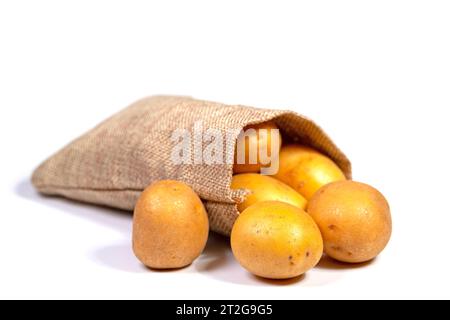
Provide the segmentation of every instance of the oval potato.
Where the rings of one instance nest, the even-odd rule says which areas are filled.
[[[275,279],[287,279],[299,276],[315,266],[319,261],[323,253],[323,243],[319,229],[313,220],[304,210],[286,203],[275,201],[259,202],[249,207],[240,214],[233,227],[231,235],[231,245],[234,256],[243,267],[255,275],[266,278]]]
[[[350,263],[366,262],[376,257],[386,246],[389,241],[392,230],[392,224],[389,204],[380,192],[367,184],[351,181],[343,181],[329,184],[318,191],[310,201],[308,207],[308,212],[316,222],[322,232],[326,254],[337,260]]]
[[[208,216],[202,202],[195,192],[189,186],[179,181],[165,180],[154,183],[143,192],[138,201],[134,211],[133,234],[133,249],[136,256],[144,265],[157,269],[165,269],[180,268],[191,264],[202,252],[206,244],[209,232]]]

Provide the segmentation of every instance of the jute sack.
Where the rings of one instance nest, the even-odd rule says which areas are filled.
[[[229,235],[234,222],[238,215],[236,204],[245,194],[241,191],[231,191],[230,186],[232,175],[232,163],[212,164],[174,164],[171,157],[173,146],[179,142],[173,140],[172,133],[178,129],[192,130],[196,124],[201,123],[204,130],[208,128],[218,129],[225,134],[230,129],[241,129],[247,125],[273,120],[278,124],[285,139],[309,145],[328,155],[338,164],[349,179],[351,175],[351,163],[320,127],[310,120],[291,111],[269,110],[237,105],[230,105],[175,96],[156,96],[140,100],[113,116],[71,143],[40,165],[33,174],[32,182],[39,192],[48,195],[57,195],[80,201],[128,210],[133,210],[140,193],[155,180],[170,179],[184,181],[194,189],[203,200],[209,215],[211,229],[225,235]],[[239,130],[235,130],[232,148],[224,148],[224,157],[233,157],[234,147]]]

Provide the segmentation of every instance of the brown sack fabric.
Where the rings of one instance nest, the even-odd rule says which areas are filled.
[[[170,158],[173,146],[177,143],[171,140],[172,132],[176,129],[186,129],[191,130],[197,121],[202,121],[204,129],[211,128],[218,129],[224,132],[229,129],[241,129],[247,125],[273,120],[277,123],[283,135],[291,140],[312,146],[332,158],[341,168],[349,179],[351,175],[351,164],[347,158],[324,132],[312,121],[291,111],[269,110],[237,105],[230,105],[175,96],[155,96],[138,101],[105,121],[92,130],[71,143],[46,161],[33,173],[32,182],[39,192],[49,195],[57,195],[85,202],[128,210],[133,210],[138,197],[143,190],[154,181],[164,179],[171,179],[183,181],[190,185],[204,201],[210,218],[210,229],[229,236],[233,224],[238,214],[235,203],[242,198],[243,193],[230,190],[232,174],[232,164],[186,164],[174,165]],[[234,145],[230,152],[234,152]]]

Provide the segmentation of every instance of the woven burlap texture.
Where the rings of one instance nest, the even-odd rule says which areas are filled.
[[[175,165],[170,157],[175,143],[171,138],[175,129],[192,129],[196,122],[201,121],[204,129],[210,128],[219,129],[224,133],[230,129],[241,129],[247,125],[274,120],[281,129],[283,135],[294,141],[309,145],[325,153],[335,161],[349,178],[351,177],[351,163],[324,131],[308,118],[290,111],[262,109],[239,105],[227,105],[185,97],[171,96],[155,96],[142,99],[116,114],[65,147],[38,167],[32,177],[33,184],[39,192],[48,195],[57,195],[80,201],[132,211],[142,190],[156,180],[169,179],[184,181],[193,188],[204,201],[209,215],[211,229],[225,235],[229,235],[233,224],[238,215],[235,203],[242,198],[243,192],[231,190],[232,164],[199,165],[187,164]]]

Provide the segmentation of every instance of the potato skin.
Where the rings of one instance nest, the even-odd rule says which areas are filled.
[[[260,162],[259,150],[262,148],[268,152],[268,155],[271,155],[271,149],[272,141],[270,133],[268,134],[267,139],[263,139],[263,136],[260,137],[259,132],[260,129],[270,130],[273,129],[279,129],[274,122],[269,121],[259,124],[246,126],[243,130],[253,129],[256,130],[256,133],[248,138],[248,141],[244,141],[243,137],[238,138],[235,151],[235,162],[233,168],[233,174],[244,173],[259,173],[262,167],[270,165],[262,165]],[[238,143],[245,143],[245,163],[241,164],[237,164],[237,147]],[[255,145],[258,147],[257,164],[250,164],[249,153],[250,145]],[[279,136],[280,148],[282,141],[281,133]]]
[[[238,211],[241,212],[250,206],[258,202],[267,201],[281,201],[298,207],[302,209],[306,209],[307,202],[306,199],[293,189],[282,182],[272,177],[254,173],[249,173],[245,174],[240,174],[233,176],[231,184],[231,189],[248,189],[251,193],[247,195],[244,202],[238,204]]]
[[[274,177],[287,184],[301,194],[308,200],[313,196],[315,192],[323,186],[332,182],[345,180],[346,178],[342,171],[330,158],[311,148],[300,145],[293,144],[281,147],[280,154],[279,171]]]
[[[286,279],[299,276],[315,266],[322,257],[323,249],[322,237],[318,228],[314,221],[306,212],[299,208],[282,202],[274,201],[259,202],[251,206],[242,212],[236,221],[231,234],[231,245],[234,256],[243,267],[255,275],[266,278],[275,279]]]
[[[321,230],[327,255],[339,261],[351,263],[359,263],[369,261],[376,257],[386,246],[391,236],[392,228],[392,223],[389,205],[383,195],[376,189],[366,184],[352,181],[342,181],[330,184],[319,190],[309,203],[307,211],[313,218]]]
[[[133,249],[136,256],[143,264],[151,268],[160,269],[168,269],[185,267],[193,262],[202,252],[206,244],[209,232],[208,216],[202,202],[195,192],[188,186],[181,182],[169,180],[156,182],[147,188],[140,197],[135,208],[133,226]]]

